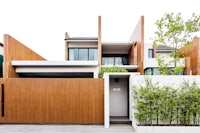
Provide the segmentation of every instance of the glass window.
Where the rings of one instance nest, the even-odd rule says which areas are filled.
[[[102,65],[105,65],[106,59],[105,57],[102,57]]]
[[[148,68],[144,70],[145,75],[160,75],[161,74],[159,70],[156,68]],[[171,75],[172,69],[174,68],[168,68],[168,70],[167,75]],[[184,71],[180,72],[175,75],[184,75]]]
[[[148,58],[153,58],[153,49],[149,49],[148,52]]]
[[[98,60],[98,52],[97,48],[69,48],[69,60]]]
[[[158,69],[154,68],[153,69],[153,75],[160,75],[160,71]]]
[[[69,49],[69,60],[78,60],[78,49],[76,48],[71,48],[73,49]]]
[[[122,57],[115,57],[115,65],[122,65]]]
[[[98,58],[98,50],[94,48],[90,48],[89,51],[89,60],[97,60]]]
[[[105,61],[105,65],[114,65],[114,57],[107,57]]]
[[[124,65],[128,65],[128,61],[127,57],[123,56],[122,59],[123,66]]]
[[[152,68],[148,68],[146,69],[145,70],[145,75],[152,75],[153,73],[152,72]]]
[[[117,56],[113,55],[103,55],[102,60],[102,65],[127,65],[128,63],[128,57],[125,55],[115,55]]]
[[[114,57],[103,57],[102,60],[102,65],[114,65]]]
[[[79,60],[88,60],[88,49],[81,48],[80,50],[79,48],[79,55],[78,56]]]

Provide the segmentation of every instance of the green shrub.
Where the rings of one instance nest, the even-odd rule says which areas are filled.
[[[153,84],[151,78],[145,78],[145,85],[143,86],[133,86],[133,98],[135,103],[134,107],[137,111],[134,115],[136,119],[138,119],[141,125],[158,125],[162,124],[167,125],[199,125],[200,119],[200,89],[195,81],[190,84],[189,81],[183,81],[178,88],[173,88],[173,87],[169,85],[161,86],[157,83]]]
[[[107,72],[127,72],[127,70],[126,69],[115,66],[112,67],[104,68],[103,67],[99,73],[99,78],[103,78],[104,73]]]

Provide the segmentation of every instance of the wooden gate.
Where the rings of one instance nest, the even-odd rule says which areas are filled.
[[[0,117],[0,123],[55,123],[78,124],[103,124],[104,120],[104,83],[103,79],[86,79],[76,78],[72,79],[56,78],[49,78],[45,79],[37,78],[22,78],[10,78],[0,81],[1,85],[0,94],[0,100],[1,104],[0,109],[1,116]],[[4,91],[2,94],[2,90]]]

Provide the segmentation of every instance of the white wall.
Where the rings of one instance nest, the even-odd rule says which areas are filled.
[[[157,58],[147,58],[144,63],[144,69],[147,68],[151,68],[149,67],[153,68],[152,67],[156,68],[154,67],[159,67],[158,63]],[[184,59],[182,59],[184,58],[180,59],[180,63],[178,62],[177,61],[177,66],[184,65]],[[166,63],[174,59],[172,58],[165,58],[164,60]],[[174,67],[174,64],[172,64],[167,67]]]
[[[153,44],[151,43],[145,43],[144,46],[144,60],[147,59],[148,59],[148,49],[153,49]]]
[[[137,133],[199,133],[200,131],[200,127],[198,126],[184,126],[186,127],[182,126],[181,127],[179,126],[138,126],[136,132]]]

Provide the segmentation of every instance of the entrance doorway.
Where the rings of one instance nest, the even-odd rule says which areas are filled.
[[[110,119],[110,123],[130,123],[129,116],[129,78],[127,77],[111,77],[109,81],[110,81],[109,86],[109,94],[110,96],[109,103],[110,113],[109,111]]]

